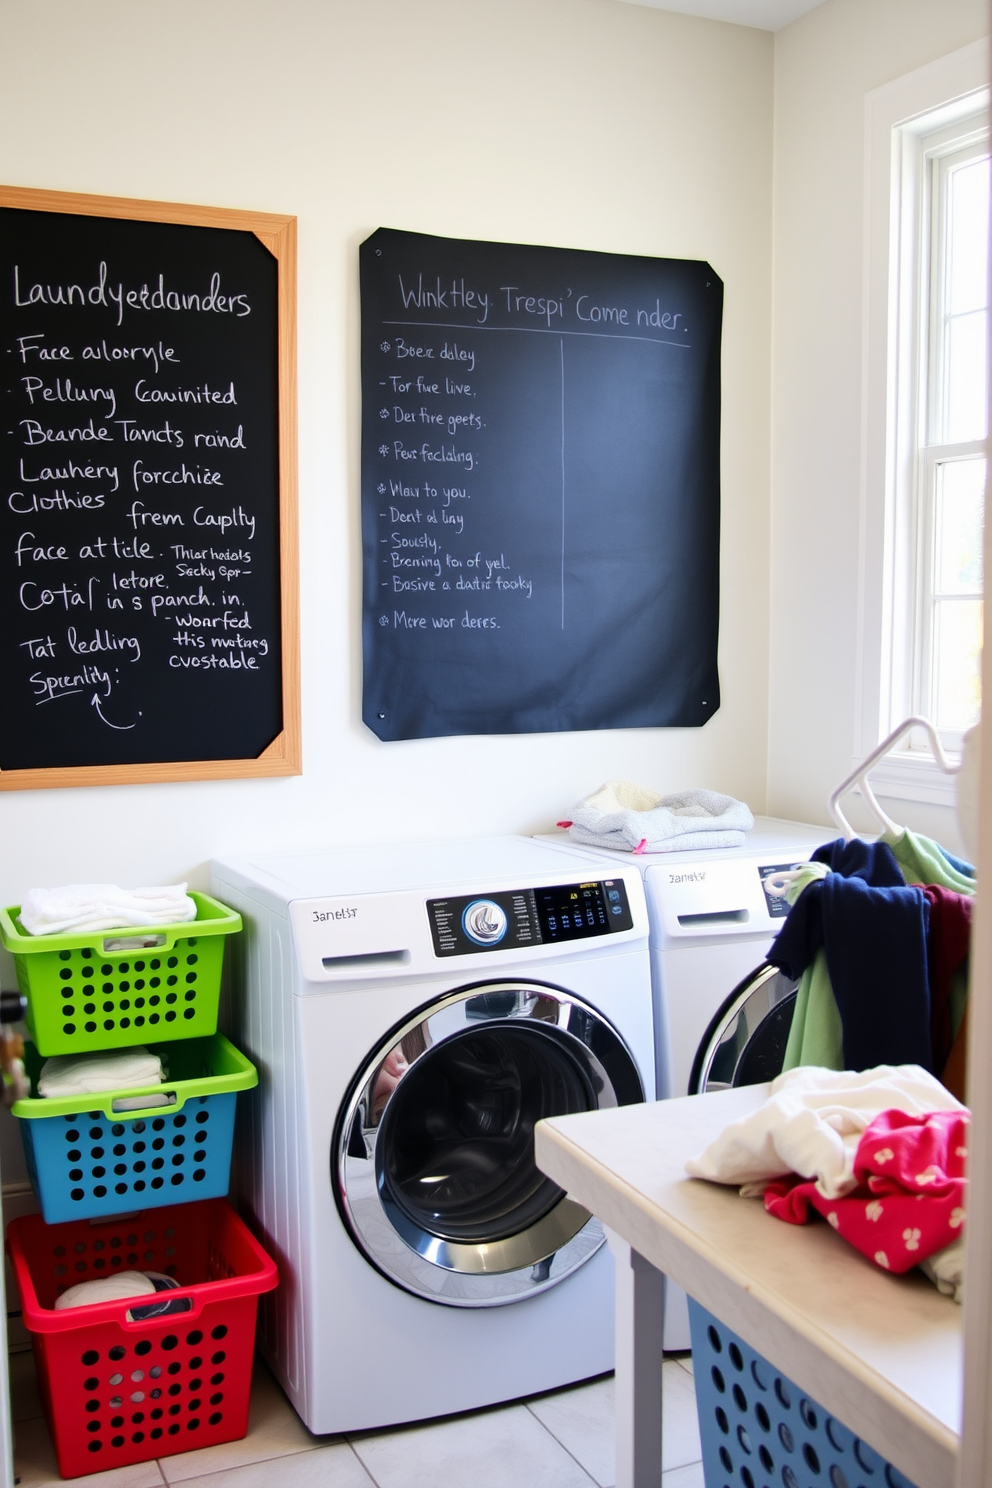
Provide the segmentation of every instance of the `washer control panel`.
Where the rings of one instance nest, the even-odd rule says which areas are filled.
[[[774,864],[761,864],[757,867],[769,916],[773,919],[783,919],[788,917],[791,907],[784,895],[771,895],[765,885],[767,879],[783,872],[792,872],[804,866],[808,859]]]
[[[632,929],[633,922],[623,878],[617,878],[426,901],[435,954],[440,957],[475,954],[482,950],[513,949],[595,937]]]

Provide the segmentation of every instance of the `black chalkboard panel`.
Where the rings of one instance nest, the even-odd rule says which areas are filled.
[[[444,735],[703,725],[717,709],[721,280],[706,263],[458,240],[380,228],[361,247],[362,327],[362,493],[364,568],[364,722],[383,740]]]
[[[283,621],[280,516],[279,262],[253,230],[0,206],[0,341],[4,355],[4,417],[0,431],[0,564],[0,632],[4,677],[0,727],[0,769],[5,786],[17,786],[19,774],[94,767],[258,760],[284,735]]]

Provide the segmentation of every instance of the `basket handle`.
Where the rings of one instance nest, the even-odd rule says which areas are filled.
[[[125,1314],[125,1321],[130,1322],[143,1322],[156,1317],[169,1317],[181,1314],[188,1316],[193,1313],[194,1307],[193,1299],[189,1297],[170,1297],[168,1293],[160,1293],[157,1300],[129,1308]],[[163,1298],[168,1299],[168,1311],[163,1301]]]
[[[107,953],[154,949],[164,947],[168,938],[165,933],[146,933],[127,936],[116,935],[104,938],[103,943],[103,951]]]
[[[200,1296],[190,1296],[186,1289],[178,1289],[157,1294],[157,1298],[138,1297],[125,1301],[126,1309],[121,1314],[121,1301],[104,1305],[117,1310],[110,1320],[128,1331],[146,1330],[152,1327],[159,1331],[164,1330],[177,1323],[182,1326],[199,1317],[205,1301],[214,1300]],[[147,1308],[152,1308],[165,1297],[172,1302],[175,1309],[174,1313],[163,1313],[145,1318],[140,1315]],[[179,1304],[182,1304],[182,1312],[179,1316]]]
[[[111,1111],[116,1114],[121,1113],[132,1113],[146,1110],[151,1111],[177,1105],[177,1094],[175,1090],[161,1092],[160,1096],[156,1096],[145,1094],[128,1097],[117,1097],[111,1103]]]

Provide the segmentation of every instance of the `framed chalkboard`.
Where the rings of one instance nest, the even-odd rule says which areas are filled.
[[[361,247],[362,339],[362,498],[364,566],[364,721],[383,741],[429,736],[705,724],[718,707],[721,280],[707,263],[450,239],[379,228]]]
[[[200,207],[0,188],[0,343],[4,355],[0,525],[0,789],[294,774],[301,771],[296,553],[295,218]]]

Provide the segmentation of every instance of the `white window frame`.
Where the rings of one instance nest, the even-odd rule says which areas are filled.
[[[910,591],[918,571],[917,503],[905,498],[913,486],[920,373],[919,316],[921,158],[936,132],[989,108],[990,49],[984,39],[870,93],[866,96],[865,231],[862,409],[862,479],[857,704],[853,762],[858,763],[914,708],[912,686],[902,659],[917,650],[907,630],[916,611]],[[953,783],[922,750],[906,747],[876,767],[871,780],[880,795],[939,804],[953,804]]]

